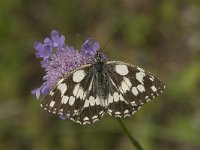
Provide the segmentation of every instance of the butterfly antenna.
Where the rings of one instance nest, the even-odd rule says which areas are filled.
[[[113,35],[109,35],[109,36],[104,43],[103,47],[102,47],[101,51],[103,51],[110,40],[112,36]]]
[[[101,51],[103,51],[110,40],[112,36],[113,38],[113,35],[117,32],[115,31],[111,34],[110,34],[104,43],[103,47],[102,47]]]

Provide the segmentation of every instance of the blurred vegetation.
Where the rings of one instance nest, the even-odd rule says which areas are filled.
[[[136,1],[126,0],[108,0],[104,1],[100,0],[87,0],[83,1],[77,0],[60,0],[56,1],[50,0],[1,0],[0,3],[0,118],[0,150],[19,150],[23,149],[34,150],[58,150],[62,149],[75,150],[122,150],[133,150],[131,143],[121,130],[115,119],[107,115],[100,121],[94,125],[80,126],[70,121],[64,121],[53,115],[49,114],[40,108],[39,103],[29,91],[41,85],[44,72],[40,67],[39,60],[35,58],[34,50],[32,46],[35,41],[41,41],[46,37],[50,35],[51,30],[56,29],[62,34],[66,35],[66,41],[71,45],[75,45],[76,49],[80,48],[82,42],[76,35],[77,32],[85,38],[94,37],[102,46],[109,35],[113,35],[110,41],[106,46],[104,51],[111,59],[124,61],[136,64],[150,71],[159,77],[167,86],[166,91],[160,96],[147,104],[134,116],[123,121],[134,136],[142,145],[147,150],[200,150],[200,144],[200,44],[200,1],[194,0],[140,0]]]

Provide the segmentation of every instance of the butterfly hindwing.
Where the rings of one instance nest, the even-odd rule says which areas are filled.
[[[107,64],[109,68],[108,75],[113,86],[115,90],[116,91],[112,91],[108,98],[108,113],[113,116],[125,118],[125,117],[133,115],[134,113],[138,111],[143,104],[159,95],[163,91],[165,87],[164,85],[160,80],[149,73],[144,71],[143,69],[133,65],[118,61],[108,61]]]
[[[75,115],[70,119],[76,122],[84,125],[86,124],[90,124],[100,120],[103,116],[105,112],[105,109],[102,103],[102,101],[98,95],[97,91],[96,91],[94,86],[94,82],[91,82],[92,87],[91,88],[88,92],[88,96],[87,94],[84,104],[82,108],[79,112],[79,113]]]

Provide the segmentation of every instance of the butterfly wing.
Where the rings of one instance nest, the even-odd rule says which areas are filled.
[[[109,114],[113,116],[118,117],[124,118],[132,115],[140,109],[143,104],[153,99],[161,93],[162,93],[165,88],[165,85],[157,78],[149,73],[145,71],[141,68],[134,65],[133,65],[118,61],[110,61],[106,63],[109,69],[110,68],[107,73],[110,81],[109,81],[113,87],[113,91],[111,91],[108,97],[107,102],[107,110]]]
[[[70,119],[78,123],[83,124],[88,124],[93,123],[101,119],[104,114],[105,110],[111,115],[115,117],[119,117],[124,118],[132,115],[141,108],[143,104],[159,95],[164,90],[165,86],[160,80],[149,73],[138,67],[133,65],[118,61],[111,61],[104,63],[100,63],[84,65],[76,69],[68,74],[58,82],[44,98],[41,102],[41,106],[46,110],[52,113],[61,115],[66,116]]]
[[[88,124],[93,123],[99,120],[103,117],[104,112],[104,108],[101,100],[98,95],[98,91],[96,89],[96,85],[94,81],[96,80],[96,77],[92,69],[91,64],[87,64],[89,65],[84,65],[76,69],[68,74],[63,78],[58,81],[58,82],[42,100],[41,103],[41,107],[42,107],[46,110],[52,113],[57,114],[64,116],[66,116],[70,119],[80,124]]]

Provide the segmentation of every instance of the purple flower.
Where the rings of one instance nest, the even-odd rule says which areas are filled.
[[[43,43],[35,42],[34,47],[36,50],[36,57],[38,58],[42,58],[41,63],[40,61],[41,66],[45,69],[46,74],[43,78],[44,82],[40,87],[32,91],[32,94],[36,96],[37,100],[39,97],[44,95],[48,93],[49,91],[57,81],[69,72],[82,65],[94,62],[95,56],[95,54],[100,47],[98,43],[93,40],[95,39],[91,38],[85,41],[85,42],[82,46],[80,52],[79,52],[71,46],[65,44],[65,38],[62,34],[61,37],[58,32],[54,30],[51,33],[51,38],[46,38]],[[107,59],[107,58],[102,52],[101,54],[103,59]]]

